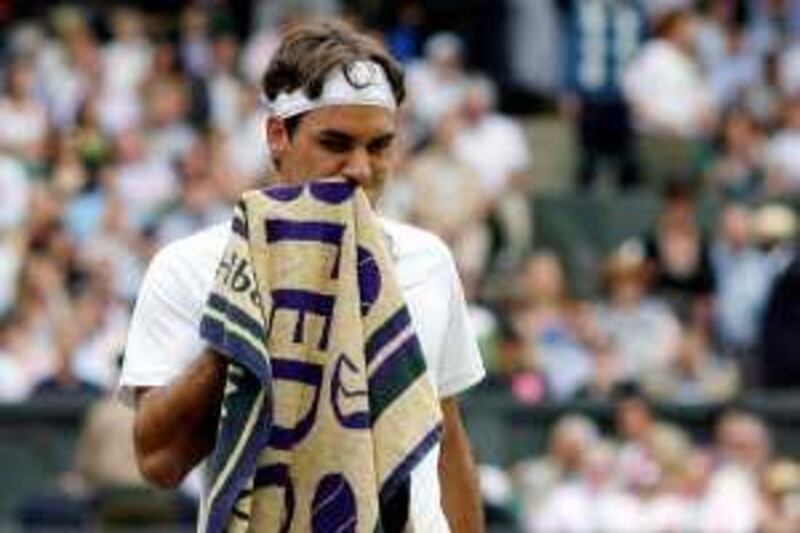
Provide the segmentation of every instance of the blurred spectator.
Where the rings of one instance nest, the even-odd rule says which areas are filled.
[[[162,245],[168,242],[188,235],[203,228],[225,221],[230,217],[230,207],[225,203],[211,178],[210,168],[213,155],[209,143],[199,139],[183,156],[178,163],[178,176],[180,187],[177,203],[169,208],[164,215],[159,226],[158,239]]]
[[[466,89],[468,79],[463,67],[464,55],[464,44],[459,37],[451,33],[442,33],[431,36],[425,43],[423,59],[408,66],[407,83],[410,105],[416,118],[428,127],[436,123],[444,114],[457,108]]]
[[[711,478],[706,499],[708,523],[703,524],[705,530],[723,530],[731,532],[750,532],[758,530],[759,512],[758,482],[770,452],[770,445],[768,433],[762,422],[752,415],[738,412],[730,412],[723,416],[718,426],[716,440],[719,462]]]
[[[710,297],[714,288],[713,271],[711,265],[709,244],[699,228],[697,220],[696,200],[692,191],[684,184],[673,182],[666,188],[664,202],[653,233],[645,241],[645,251],[647,259],[654,271],[654,292],[668,301],[681,320],[699,326],[706,326],[710,304]]]
[[[5,91],[0,100],[0,152],[10,155],[35,168],[42,164],[49,126],[45,109],[34,96],[35,71],[32,62],[26,59],[18,58],[8,66],[5,83]]]
[[[72,400],[98,399],[102,394],[102,390],[99,386],[84,380],[77,376],[74,370],[74,357],[85,333],[82,327],[63,320],[57,326],[55,345],[55,357],[53,373],[35,385],[30,396],[39,399],[45,399],[62,402]]]
[[[762,63],[761,50],[754,41],[743,24],[737,6],[741,2],[730,2],[726,0],[711,0],[707,14],[702,19],[697,36],[697,49],[699,58],[707,74],[714,101],[721,111],[729,109],[743,94],[748,86],[760,83],[762,72]]]
[[[739,390],[739,376],[734,362],[729,359],[722,359],[713,352],[704,332],[695,328],[682,333],[676,355],[664,369],[647,374],[643,380],[643,390],[654,399],[684,405],[700,405],[710,403],[720,403],[731,399]]]
[[[452,113],[443,117],[434,129],[432,142],[409,163],[407,175],[412,191],[412,202],[410,208],[410,220],[432,231],[444,239],[452,247],[458,266],[475,275],[480,274],[486,265],[487,247],[483,224],[487,207],[487,190],[475,169],[459,158],[454,149],[454,142],[460,126],[459,118]],[[451,200],[458,197],[457,203]]]
[[[490,197],[498,198],[504,194],[521,173],[526,171],[531,159],[531,154],[521,127],[513,119],[496,112],[496,90],[491,81],[485,78],[473,78],[466,86],[463,98],[460,102],[460,115],[463,122],[454,139],[454,148],[457,156],[477,170]]]
[[[26,375],[25,363],[22,359],[25,353],[21,346],[25,340],[20,317],[9,313],[0,315],[0,401],[7,402],[21,401],[28,396],[30,383]]]
[[[415,0],[405,0],[400,2],[396,12],[396,21],[386,32],[386,43],[393,56],[403,63],[408,63],[419,56],[421,41],[421,25],[423,21],[424,11],[420,4]]]
[[[153,56],[151,43],[144,31],[142,16],[135,8],[124,6],[114,7],[110,15],[111,41],[103,48],[103,64],[105,89],[115,95],[125,98],[135,99],[136,93],[141,87],[150,72]]]
[[[773,279],[771,267],[764,254],[755,247],[753,218],[749,209],[743,205],[729,204],[724,206],[719,217],[717,233],[711,252],[715,283],[714,329],[723,352],[743,361],[755,349],[766,298]]]
[[[181,12],[180,21],[179,56],[189,75],[193,77],[202,78],[209,73],[212,63],[212,51],[209,12],[197,5],[189,5]]]
[[[787,533],[793,531],[800,530],[800,509],[798,509],[797,500],[800,495],[800,466],[797,462],[787,459],[772,461],[765,470],[761,480],[762,496],[762,502],[760,526],[761,530],[770,533]]]
[[[566,480],[555,488],[546,498],[539,513],[533,517],[526,530],[532,533],[543,533],[555,531],[571,532],[590,531],[644,532],[639,502],[629,494],[621,490],[614,480],[614,450],[607,444],[601,443],[589,449],[579,477]]]
[[[189,103],[185,85],[176,79],[153,79],[146,89],[144,96],[146,110],[145,141],[147,153],[150,157],[163,163],[172,163],[185,153],[191,146],[195,140],[197,135],[188,122],[188,115]]]
[[[763,186],[765,155],[765,136],[760,126],[748,112],[743,110],[733,110],[726,115],[721,126],[721,144],[720,149],[708,172],[709,188],[723,197],[743,201],[752,201],[759,197]]]
[[[559,419],[554,426],[550,437],[549,448],[546,454],[538,458],[521,461],[512,468],[512,476],[516,489],[522,501],[523,521],[527,524],[532,524],[541,511],[542,506],[549,495],[557,486],[579,476],[593,447],[599,443],[599,433],[593,422],[579,415],[568,415]]]
[[[238,44],[232,34],[222,34],[215,37],[213,41],[213,65],[208,77],[207,86],[210,111],[210,125],[220,131],[230,135],[240,126],[243,120],[244,102],[244,94],[242,85],[239,77],[237,60],[239,56]]]
[[[140,130],[129,130],[118,134],[116,142],[117,165],[114,170],[113,189],[122,201],[132,225],[140,229],[153,222],[161,209],[175,198],[177,191],[177,178],[171,162],[163,156],[159,157],[148,150],[148,140],[151,145],[157,137],[148,135],[146,141],[145,133]],[[192,139],[178,139],[178,144],[191,143]],[[163,131],[166,136],[170,135],[169,131]]]
[[[592,370],[590,353],[578,337],[574,321],[573,308],[566,291],[564,274],[560,261],[554,254],[544,252],[533,256],[524,265],[520,282],[520,290],[523,297],[523,306],[513,318],[516,329],[522,338],[526,340],[531,359],[527,367],[539,369],[544,375],[553,398],[557,400],[565,400],[575,394],[586,382]]]
[[[800,385],[800,360],[797,353],[797,348],[800,344],[800,297],[800,255],[795,251],[794,256],[786,269],[777,276],[771,289],[766,305],[761,336],[763,384],[768,388],[779,389],[791,389]]]
[[[518,261],[528,250],[532,241],[531,233],[533,224],[525,189],[526,173],[531,162],[531,153],[523,130],[519,124],[512,119],[496,111],[496,95],[495,88],[491,81],[485,78],[476,77],[470,80],[466,88],[459,108],[462,125],[458,130],[453,141],[454,152],[456,156],[476,170],[481,179],[486,196],[486,204],[490,214],[488,222],[492,233],[492,245],[493,259],[501,257],[509,262]]]
[[[645,377],[651,373],[658,373],[675,359],[680,342],[680,329],[676,318],[664,303],[648,296],[649,272],[643,256],[633,243],[624,246],[609,259],[604,273],[608,299],[597,307],[597,318],[601,332],[609,339],[612,351],[617,354],[623,377],[637,379]]]
[[[562,0],[558,3],[561,8],[565,37],[564,84],[561,105],[573,119],[581,152],[577,182],[583,187],[590,187],[596,178],[603,158],[610,160],[616,167],[619,184],[625,189],[635,185],[639,182],[639,171],[636,157],[630,112],[619,82],[629,62],[639,50],[645,34],[646,18],[640,3],[623,0]]]
[[[685,138],[695,138],[707,134],[714,123],[715,109],[711,90],[703,78],[694,56],[694,46],[698,20],[695,15],[688,9],[674,9],[661,14],[656,21],[654,29],[656,38],[646,44],[639,55],[634,59],[625,75],[624,86],[626,95],[632,106],[637,125],[642,132]]]
[[[638,390],[633,389],[617,404],[615,412],[615,424],[619,440],[619,448],[614,467],[615,474],[622,485],[632,490],[652,488],[657,483],[660,473],[653,452],[653,444],[659,432],[665,428],[664,424],[657,420],[648,401],[644,398]]]
[[[785,103],[781,115],[781,129],[774,134],[769,141],[766,154],[767,176],[766,188],[769,195],[773,196],[800,192],[800,150],[800,98],[792,98]]]

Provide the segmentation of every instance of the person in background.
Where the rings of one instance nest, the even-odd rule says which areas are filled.
[[[745,110],[738,109],[728,112],[721,123],[720,150],[713,160],[706,174],[708,188],[722,198],[745,202],[757,200],[762,194],[765,171],[765,149],[766,139],[765,132],[753,116]]]
[[[610,344],[610,348],[618,357],[622,377],[631,380],[638,380],[652,373],[658,373],[675,358],[680,341],[680,329],[678,321],[667,305],[657,298],[649,295],[650,272],[641,251],[633,242],[624,245],[608,259],[604,273],[607,296],[596,308],[598,328]]]
[[[710,246],[699,225],[698,220],[696,192],[688,185],[680,182],[672,182],[665,188],[663,204],[654,231],[644,239],[645,255],[654,275],[653,292],[667,301],[682,322],[702,327],[706,326],[709,319],[711,300],[715,282],[711,265]]]
[[[411,186],[412,201],[409,210],[409,220],[435,233],[453,248],[457,264],[462,272],[466,271],[469,276],[476,277],[485,271],[488,255],[488,245],[485,224],[487,213],[487,191],[479,175],[473,167],[459,158],[454,149],[455,138],[461,125],[457,115],[450,113],[442,118],[435,126],[430,144],[410,161],[406,173],[406,178]]]
[[[530,361],[527,367],[538,369],[545,377],[549,392],[555,400],[560,401],[568,399],[578,392],[587,381],[592,371],[590,352],[579,337],[574,318],[574,307],[568,296],[564,271],[559,258],[551,252],[541,252],[529,258],[524,265],[519,280],[522,299],[521,306],[512,318],[516,331],[526,343]]]
[[[722,352],[752,367],[753,359],[767,296],[773,278],[770,265],[764,253],[756,247],[754,231],[754,219],[751,210],[744,205],[731,203],[724,206],[719,215],[715,239],[711,246],[711,257],[715,281],[713,319],[714,332]]]
[[[486,203],[489,214],[488,222],[491,236],[491,260],[495,262],[517,265],[528,252],[532,242],[533,221],[526,188],[527,174],[532,158],[531,151],[522,126],[514,120],[496,110],[496,87],[488,78],[474,77],[468,83],[459,106],[459,114],[462,126],[458,129],[453,142],[454,153],[460,159],[475,169],[481,179],[486,195]]]
[[[560,418],[555,424],[551,433],[547,453],[539,458],[520,461],[512,467],[511,472],[516,492],[520,495],[522,508],[522,521],[530,525],[542,511],[542,507],[549,495],[558,485],[578,477],[583,469],[588,455],[599,442],[599,431],[592,421],[580,415],[567,415]]]
[[[651,372],[644,376],[642,382],[643,389],[652,399],[678,405],[701,405],[725,402],[731,400],[740,390],[740,378],[737,365],[730,359],[721,358],[714,353],[704,331],[695,328],[682,331],[676,357],[665,367],[656,372]]]
[[[753,415],[742,412],[731,411],[724,414],[718,423],[715,442],[718,462],[710,481],[705,503],[707,507],[706,517],[708,521],[702,525],[705,530],[724,530],[732,533],[757,531],[760,512],[759,483],[769,455],[771,447],[769,434],[763,422]]]
[[[415,118],[428,130],[445,114],[457,108],[467,87],[469,78],[464,69],[465,54],[463,41],[454,33],[439,33],[429,37],[424,46],[424,57],[420,60],[411,63],[408,68],[408,79],[409,105]]]
[[[617,180],[623,191],[639,184],[640,178],[630,109],[624,97],[621,84],[622,74],[643,43],[647,22],[642,2],[625,0],[562,0],[557,2],[561,11],[562,27],[565,43],[562,65],[563,87],[561,93],[561,107],[572,120],[580,150],[580,161],[577,168],[577,182],[583,189],[590,188],[598,176],[601,161],[607,160],[615,166]]]
[[[781,113],[781,125],[779,130],[769,139],[766,150],[766,193],[772,197],[800,192],[800,96],[787,99]]]
[[[711,91],[694,56],[695,36],[698,22],[694,13],[687,8],[675,8],[664,12],[658,16],[654,25],[655,38],[645,45],[626,71],[623,84],[624,90],[632,108],[638,129],[645,133],[662,135],[684,139],[695,139],[707,135],[715,124],[716,110]]]

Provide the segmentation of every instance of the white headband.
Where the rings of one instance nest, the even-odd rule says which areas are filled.
[[[334,70],[326,79],[319,97],[310,100],[302,88],[286,93],[279,93],[276,98],[268,102],[270,114],[277,118],[285,119],[321,107],[339,105],[365,105],[382,107],[392,111],[396,111],[397,105],[393,91],[383,68],[378,63],[371,61],[358,61],[346,67]]]

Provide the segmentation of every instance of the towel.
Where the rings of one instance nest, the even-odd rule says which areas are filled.
[[[410,472],[441,439],[441,413],[409,313],[395,278],[383,231],[362,190],[346,180],[326,179],[300,185],[279,186],[246,193],[236,207],[229,244],[218,267],[201,323],[201,336],[229,361],[216,444],[208,463],[207,493],[200,511],[198,532],[389,532],[412,531],[409,515]]]

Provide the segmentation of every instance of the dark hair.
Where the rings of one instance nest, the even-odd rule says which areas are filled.
[[[360,61],[373,61],[383,68],[398,104],[402,103],[405,96],[404,75],[401,67],[379,40],[343,22],[337,21],[324,21],[295,27],[284,34],[281,44],[270,62],[262,79],[262,90],[268,100],[272,100],[280,93],[302,89],[309,98],[314,99],[320,96],[326,78],[334,69],[342,68],[347,78],[350,65]]]
[[[653,27],[653,34],[660,39],[669,38],[680,25],[686,21],[692,19],[693,15],[690,11],[685,8],[674,8],[666,11],[656,17]]]

